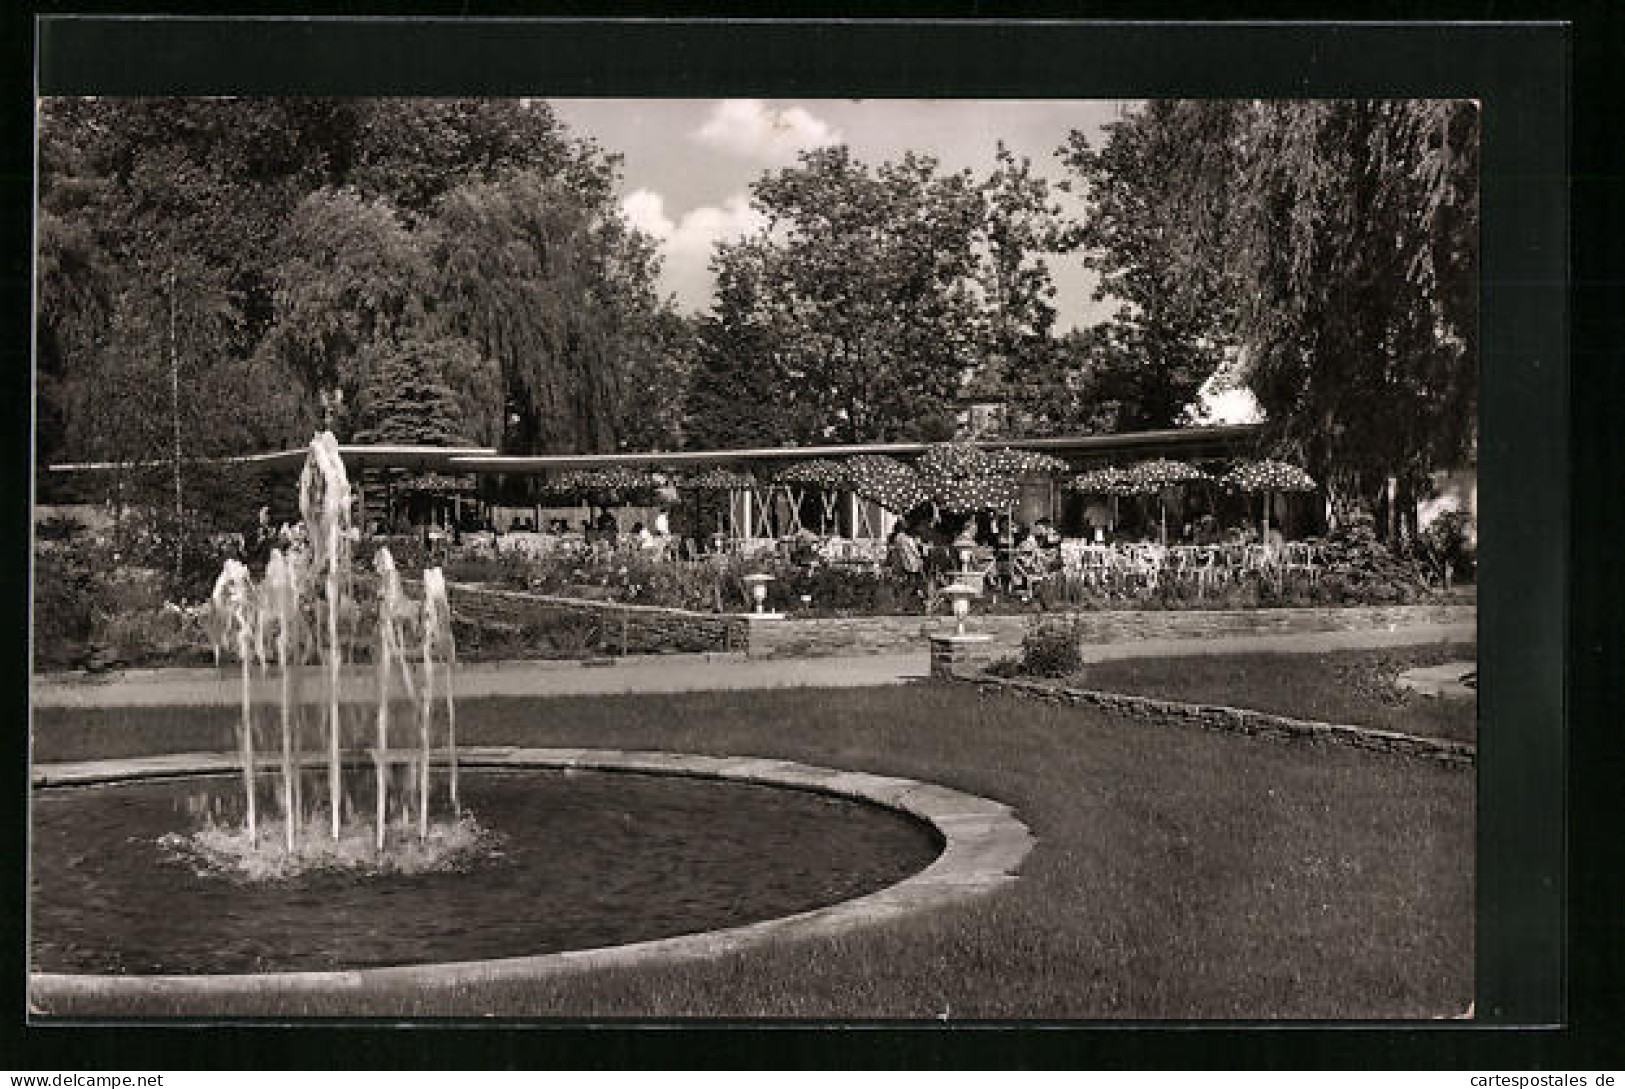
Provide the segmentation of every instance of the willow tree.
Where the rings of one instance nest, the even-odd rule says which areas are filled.
[[[440,327],[468,339],[499,366],[503,378],[509,423],[503,447],[517,451],[613,451],[618,445],[629,357],[649,350],[651,328],[661,308],[653,286],[657,267],[653,245],[615,212],[563,179],[525,170],[497,181],[470,183],[448,193],[439,206],[428,241]]]
[[[1249,384],[1267,415],[1276,445],[1302,452],[1312,474],[1325,482],[1336,514],[1358,507],[1386,509],[1387,480],[1399,482],[1399,509],[1414,511],[1413,495],[1431,470],[1460,464],[1475,443],[1477,348],[1478,109],[1470,101],[1289,101],[1256,106],[1246,127],[1240,191],[1246,195],[1235,221],[1242,304],[1238,323],[1249,358]]]
[[[1119,420],[1126,425],[1169,423],[1168,410],[1189,399],[1231,347],[1266,417],[1266,445],[1306,466],[1326,487],[1335,519],[1356,508],[1410,511],[1428,473],[1470,458],[1476,434],[1479,109],[1470,101],[1317,101],[1153,102],[1113,126],[1098,152],[1076,135],[1061,153],[1086,177],[1095,209],[1084,231],[1106,295],[1126,302],[1108,329],[1100,357],[1120,353],[1122,367],[1105,360],[1094,379],[1125,404],[1138,397],[1147,412]],[[1398,481],[1398,504],[1386,503],[1390,479]]]

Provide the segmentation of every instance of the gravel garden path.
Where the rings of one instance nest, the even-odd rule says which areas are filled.
[[[799,658],[786,657],[752,658],[740,653],[640,656],[595,663],[528,661],[465,664],[458,669],[456,685],[459,698],[498,696],[530,697],[800,687],[862,687],[905,683],[926,678],[930,661],[917,619],[914,638],[918,649]],[[1385,626],[1328,631],[1251,635],[1126,639],[1084,644],[1083,661],[1258,651],[1309,652],[1403,646],[1437,642],[1472,642],[1476,637],[1476,623],[1471,618],[1446,622],[1395,622]],[[234,704],[240,697],[236,668],[137,670],[99,675],[61,674],[34,676],[32,700],[35,707],[94,707]],[[373,696],[371,668],[354,670],[347,698],[369,702]],[[990,648],[994,654],[1013,652],[1019,644],[1019,632],[998,632]],[[266,694],[269,698],[274,681],[265,681]],[[970,630],[983,630],[973,618]]]

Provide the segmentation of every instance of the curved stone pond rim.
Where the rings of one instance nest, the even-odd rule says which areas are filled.
[[[332,971],[308,971],[237,975],[120,975],[33,973],[29,990],[36,1004],[58,996],[129,997],[219,993],[305,994],[356,991],[373,987],[458,985],[500,980],[531,979],[600,968],[666,964],[715,956],[772,941],[838,935],[933,908],[962,903],[998,889],[1010,882],[1035,841],[1025,825],[1004,804],[921,781],[752,757],[716,757],[653,751],[482,747],[459,750],[459,764],[470,768],[587,770],[688,776],[809,791],[865,802],[909,814],[933,828],[943,843],[940,855],[922,871],[876,892],[813,910],[729,928],[616,946],[485,960]],[[131,780],[175,778],[236,771],[235,760],[224,753],[194,754],[35,766],[34,784],[41,787],[86,785]]]

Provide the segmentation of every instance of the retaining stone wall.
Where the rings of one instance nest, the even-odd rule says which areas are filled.
[[[1160,724],[1190,725],[1257,736],[1308,740],[1433,759],[1449,764],[1472,765],[1476,758],[1476,746],[1467,743],[1422,737],[1368,728],[1317,722],[1227,706],[1197,704],[1016,679],[1001,678],[957,668],[935,675],[952,683],[972,684],[983,692],[995,692],[1059,705],[1090,706]]]
[[[716,615],[671,608],[620,604],[449,584],[448,589],[454,620],[473,625],[520,629],[566,613],[596,619],[601,626],[603,646],[616,654],[648,654],[744,650],[750,643],[750,623],[741,616]]]
[[[1366,606],[1229,610],[1102,610],[1043,614],[1050,619],[1082,621],[1085,643],[1113,643],[1155,639],[1197,639],[1228,635],[1266,635],[1377,629],[1398,625],[1472,623],[1476,616],[1475,605]],[[814,657],[915,651],[923,636],[953,631],[954,621],[946,616],[895,616],[805,620],[787,619],[772,625],[761,625],[751,632],[750,654],[754,657]],[[1014,652],[1035,615],[990,616],[976,613],[974,605],[969,629],[992,636],[993,649],[1000,655]]]

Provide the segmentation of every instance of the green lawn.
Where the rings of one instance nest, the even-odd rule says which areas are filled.
[[[1361,726],[1468,742],[1476,740],[1476,702],[1426,696],[1398,687],[1396,677],[1406,669],[1477,658],[1475,644],[1435,644],[1411,647],[1316,653],[1249,653],[1108,661],[1090,664],[1071,683],[1101,690],[1258,710],[1317,721]]]
[[[458,710],[465,743],[619,747],[765,756],[925,779],[1008,802],[1038,837],[1017,883],[981,901],[826,940],[792,941],[703,963],[597,972],[531,983],[341,995],[293,1004],[256,996],[168,999],[138,1006],[78,1003],[52,1011],[72,1015],[275,1015],[892,1018],[1425,1018],[1460,1013],[1472,998],[1474,790],[1471,770],[1358,750],[1134,723],[1085,709],[1052,707],[964,688],[924,684],[875,690],[792,690],[615,698],[469,701]],[[167,709],[159,711],[36,712],[34,752],[39,761],[231,747],[231,709]]]

